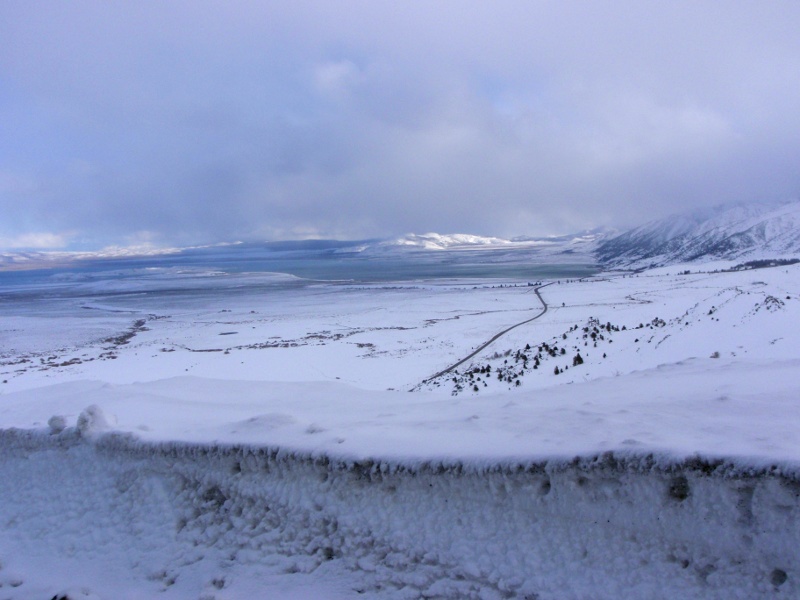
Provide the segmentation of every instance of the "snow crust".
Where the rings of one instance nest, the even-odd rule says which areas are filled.
[[[444,598],[612,598],[627,597],[750,598],[797,595],[800,481],[777,472],[750,472],[699,462],[664,469],[647,461],[621,461],[613,456],[569,464],[547,462],[475,471],[433,464],[409,468],[376,461],[344,462],[272,449],[233,446],[138,442],[128,436],[109,436],[88,442],[68,430],[57,436],[4,430],[0,476],[16,485],[0,488],[5,534],[2,581],[14,597],[43,597],[69,589],[101,597],[130,598],[155,595],[179,598],[281,597],[286,588],[319,597]]]

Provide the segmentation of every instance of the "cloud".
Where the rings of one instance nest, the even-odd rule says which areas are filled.
[[[355,64],[348,60],[340,60],[338,61],[330,61],[320,65],[314,70],[314,78],[316,86],[323,94],[329,95],[335,97],[346,95],[349,93],[351,87],[358,82],[360,75],[359,70]]]
[[[598,224],[626,224],[700,205],[797,196],[800,178],[793,159],[800,151],[800,39],[796,34],[800,5],[794,2],[755,3],[523,2],[464,3],[459,1],[386,3],[304,1],[222,3],[202,0],[151,5],[136,2],[56,4],[44,11],[27,2],[0,3],[0,234],[12,239],[28,231],[74,231],[82,245],[118,245],[143,230],[157,243],[174,244],[298,236],[369,237],[430,230],[496,235],[560,233]]]
[[[74,234],[40,232],[42,233],[27,233],[11,238],[0,237],[0,248],[15,249],[44,250],[45,249],[61,249],[66,247],[69,243]]]

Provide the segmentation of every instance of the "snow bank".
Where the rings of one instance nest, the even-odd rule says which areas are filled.
[[[306,382],[230,381],[187,376],[140,383],[69,382],[4,395],[0,415],[0,428],[44,429],[52,416],[62,416],[64,425],[134,434],[147,442],[169,441],[277,446],[287,450],[353,460],[386,460],[409,466],[432,460],[471,465],[478,469],[499,464],[590,456],[603,452],[653,454],[673,462],[695,456],[731,459],[744,466],[797,466],[800,455],[800,413],[797,409],[799,359],[760,360],[721,357],[689,359],[630,373],[513,394],[501,393],[449,396],[421,393],[363,390],[339,382]]]
[[[0,480],[15,484],[0,486],[0,519],[6,525],[0,559],[0,586],[10,598],[48,597],[66,591],[103,598],[147,597],[161,591],[164,598],[280,597],[297,575],[305,578],[305,591],[315,597],[448,598],[724,598],[795,597],[800,591],[800,476],[776,468],[746,469],[729,462],[694,460],[662,465],[650,455],[619,457],[612,453],[571,461],[549,460],[481,469],[430,462],[408,468],[388,461],[346,461],[258,446],[141,441],[125,434],[101,434],[86,439],[71,426],[60,433],[6,429],[0,432]]]

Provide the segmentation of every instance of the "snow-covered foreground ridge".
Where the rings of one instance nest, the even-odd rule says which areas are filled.
[[[749,469],[723,460],[670,460],[651,454],[605,454],[570,460],[547,460],[479,466],[441,460],[404,465],[391,461],[330,459],[323,455],[246,445],[140,441],[127,434],[89,434],[69,427],[60,433],[8,429],[0,432],[0,479],[15,484],[0,486],[0,511],[5,528],[0,575],[3,597],[32,598],[67,592],[72,597],[184,597],[221,598],[280,597],[281,581],[304,575],[308,587],[325,581],[327,597],[468,598],[731,598],[796,597],[800,589],[800,471],[772,465]]]
[[[7,395],[0,439],[0,482],[0,517],[3,524],[0,582],[10,598],[38,598],[87,590],[99,598],[243,598],[615,598],[740,598],[795,597],[800,591],[800,466],[798,459],[797,359],[763,362],[708,357],[615,377],[554,387],[516,398],[509,394],[450,396],[361,390],[339,383],[240,382],[186,377],[137,384],[67,383]]]

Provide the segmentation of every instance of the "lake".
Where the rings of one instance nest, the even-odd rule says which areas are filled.
[[[571,261],[569,256],[560,256],[558,262],[545,262],[529,249],[479,249],[475,250],[359,252],[356,243],[312,241],[233,245],[183,250],[179,253],[130,258],[86,259],[59,268],[0,272],[0,303],[25,302],[63,297],[80,298],[137,294],[165,295],[215,293],[233,288],[294,288],[323,282],[384,283],[388,282],[441,281],[453,279],[485,280],[498,279],[532,282],[548,279],[573,279],[591,276],[599,270],[594,263]]]

